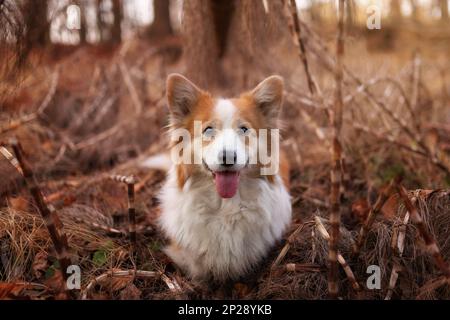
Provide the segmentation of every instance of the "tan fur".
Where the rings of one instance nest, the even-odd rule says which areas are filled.
[[[287,190],[289,191],[290,189],[290,165],[287,157],[285,152],[280,147],[280,162],[279,173]]]
[[[264,118],[260,112],[258,112],[257,107],[250,92],[242,94],[239,98],[230,99],[237,108],[241,119],[244,123],[248,123],[250,127],[256,130],[270,128],[270,124],[266,122]],[[194,121],[202,121],[203,129],[216,119],[212,118],[212,113],[214,105],[214,100],[208,92],[201,90],[201,93],[197,101],[190,114],[185,119],[182,124],[182,127],[189,130],[192,135],[194,134]],[[178,186],[182,188],[185,182],[195,171],[195,166],[191,165],[181,164],[177,166]],[[289,171],[290,169],[288,160],[284,151],[280,148],[280,165],[279,172],[287,189],[289,190]],[[274,183],[274,176],[269,175],[260,177],[265,178],[270,182]],[[203,141],[204,146],[208,144],[208,141]]]
[[[279,240],[291,221],[291,205],[289,193],[289,165],[285,153],[280,149],[278,174],[265,175],[261,164],[240,162],[242,171],[238,196],[225,199],[219,197],[214,187],[214,180],[219,169],[214,168],[217,151],[215,148],[223,135],[210,142],[206,138],[200,141],[207,150],[202,156],[203,164],[178,164],[169,171],[169,175],[160,197],[163,212],[158,222],[172,243],[165,249],[166,254],[193,278],[198,279],[212,278],[219,281],[242,276],[266,255],[271,246]],[[253,138],[260,133],[260,129],[276,129],[282,100],[283,86],[281,77],[271,77],[262,82],[252,91],[232,99],[213,98],[209,93],[198,88],[181,75],[169,76],[167,87],[172,129],[186,128],[196,140],[195,121],[201,121],[202,131],[209,126],[218,130],[240,129],[242,125],[256,132],[250,132]],[[243,151],[246,145],[257,151],[241,134],[239,150]],[[183,152],[195,152],[195,148],[182,149]],[[272,142],[269,131],[268,143]],[[238,156],[245,152],[237,152]]]

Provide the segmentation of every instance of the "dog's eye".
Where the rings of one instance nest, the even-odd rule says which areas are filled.
[[[242,133],[246,133],[249,129],[245,126],[242,126],[239,128]]]
[[[211,136],[213,132],[214,129],[210,126],[206,127],[203,131],[203,134],[207,136]]]

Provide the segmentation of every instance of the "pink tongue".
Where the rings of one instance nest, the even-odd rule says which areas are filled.
[[[232,198],[236,194],[239,183],[239,172],[233,172],[216,172],[214,177],[217,191],[222,198]]]

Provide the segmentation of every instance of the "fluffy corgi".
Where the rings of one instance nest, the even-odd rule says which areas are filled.
[[[261,163],[261,150],[279,145],[272,138],[277,135],[277,124],[283,100],[283,79],[278,76],[270,76],[252,90],[232,99],[214,98],[181,75],[172,73],[167,80],[167,100],[170,113],[170,128],[172,157],[168,176],[160,194],[161,210],[159,225],[171,243],[165,250],[166,254],[194,280],[211,280],[220,282],[237,279],[253,269],[268,253],[271,248],[282,236],[291,221],[291,204],[289,192],[289,168],[284,156],[276,150],[271,150],[271,163]],[[161,163],[161,157],[156,157],[154,163]],[[274,161],[276,166],[273,170],[269,170]],[[152,167],[152,159],[145,166]],[[259,140],[268,142],[263,147]],[[263,132],[267,139],[261,139]]]

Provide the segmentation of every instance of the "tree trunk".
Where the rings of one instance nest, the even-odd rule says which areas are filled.
[[[402,19],[401,5],[401,1],[399,0],[391,0],[390,3],[390,17],[394,22],[399,21]]]
[[[163,38],[168,36],[173,35],[173,31],[170,18],[170,0],[154,0],[153,4],[154,12],[154,20],[149,29],[149,38],[156,39]]]
[[[410,0],[410,4],[412,9],[412,18],[414,22],[418,22],[419,20],[419,7],[416,0]]]
[[[284,75],[290,75],[292,71],[292,65],[288,65],[288,61],[297,61],[297,49],[293,47],[292,39],[282,1],[267,1],[268,6],[265,8],[262,1],[244,0],[236,0],[236,12],[233,17],[231,24],[227,41],[226,55],[225,59],[227,74],[227,86],[236,84],[238,87],[247,88],[252,86],[262,79],[273,73]],[[284,57],[281,59],[274,58],[280,56]]]
[[[123,12],[122,1],[120,0],[113,0],[112,3],[112,8],[114,20],[113,24],[111,28],[111,35],[110,42],[115,43],[120,43],[122,39],[122,30],[121,25],[123,18]]]
[[[354,0],[350,0],[346,2],[346,12],[345,10],[346,24],[347,32],[351,32],[353,29],[355,25],[355,17],[357,10],[357,5],[355,1]]]
[[[39,1],[31,0],[26,0],[23,5],[22,10],[26,27],[26,34],[25,36],[26,46],[30,48],[36,46],[41,47],[46,46],[50,42],[49,31],[49,22],[47,16],[48,8],[48,4],[46,0]]]
[[[322,19],[321,10],[320,5],[321,7],[321,3],[314,2],[316,1],[314,0],[309,0],[309,10],[310,16],[312,21],[316,23],[320,23]]]
[[[183,2],[183,12],[182,31],[185,44],[186,75],[201,86],[206,88],[225,87],[229,89],[246,87],[275,71],[282,74],[283,62],[274,60],[276,44],[283,40],[290,46],[292,43],[281,1],[268,1],[267,13],[262,1],[246,0],[191,0]]]
[[[219,62],[218,60],[219,52],[216,35],[214,31],[214,20],[212,14],[212,0],[192,0],[190,1],[183,1],[183,12],[182,29],[184,44],[184,54],[186,62],[186,75],[195,82],[202,87],[215,86],[218,81],[217,77],[219,73]]]
[[[102,3],[104,1],[100,0],[97,0],[96,3],[96,20],[97,28],[99,36],[99,43],[104,42],[105,38],[105,24],[103,20]]]
[[[440,0],[439,2],[440,6],[441,16],[441,21],[447,22],[449,20],[448,5],[448,1],[446,0]]]
[[[17,8],[12,0],[5,0],[0,2],[0,56],[2,60],[0,64],[0,83],[5,84],[10,81],[13,83],[22,76],[21,68],[26,60],[28,53],[24,44],[25,38],[25,27],[22,20],[22,11]],[[0,112],[2,112],[6,106],[5,103],[9,97],[13,96],[14,90],[16,90],[16,86],[6,85],[0,85]],[[5,185],[9,179],[5,179],[5,183],[0,183],[0,185]],[[14,42],[10,40],[14,38]]]
[[[78,0],[77,3],[80,9],[80,28],[79,32],[80,40],[80,44],[85,44],[87,41],[87,32],[88,32],[87,28],[86,15],[86,11],[85,2],[82,0]]]

